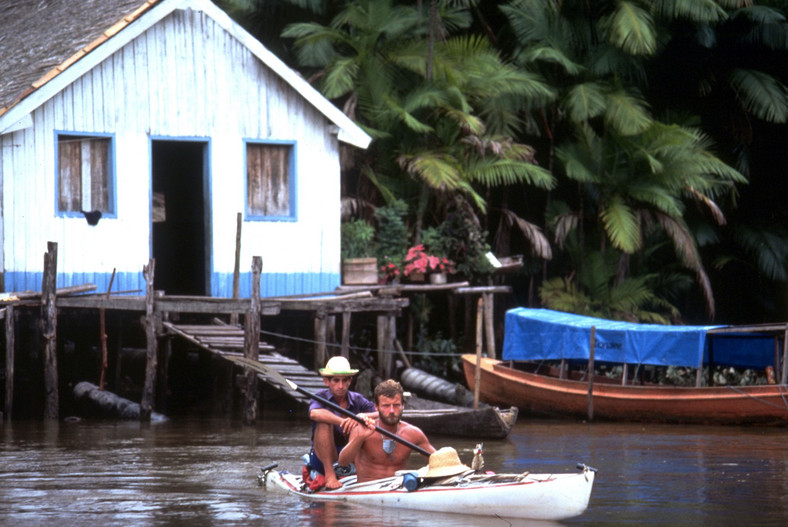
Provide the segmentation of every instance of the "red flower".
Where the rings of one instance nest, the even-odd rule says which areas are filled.
[[[439,272],[454,273],[453,262],[445,257],[439,257],[427,254],[424,245],[420,244],[410,248],[408,251],[404,261],[404,275],[408,277],[411,273],[418,272],[426,274],[430,272]]]

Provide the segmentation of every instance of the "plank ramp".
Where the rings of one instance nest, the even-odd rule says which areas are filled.
[[[290,380],[312,394],[325,387],[321,377],[315,372],[303,366],[297,361],[276,352],[275,347],[260,341],[258,362],[266,369],[272,370],[271,374],[258,373],[258,378],[267,384],[277,389],[301,403],[307,404],[311,401],[308,396],[283,385],[274,378],[276,374]],[[244,366],[238,359],[244,357],[244,329],[239,327],[230,325],[185,325],[163,322],[163,326],[172,334],[183,338],[195,345],[205,350],[243,367]]]

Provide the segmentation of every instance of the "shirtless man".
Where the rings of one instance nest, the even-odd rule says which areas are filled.
[[[351,462],[355,463],[358,483],[395,475],[396,471],[405,469],[411,452],[410,448],[378,432],[373,424],[365,426],[357,426],[351,430],[349,441],[339,454],[339,463],[344,466]],[[377,426],[393,433],[431,453],[435,450],[421,429],[400,420],[404,409],[403,390],[399,382],[388,380],[379,384],[374,391],[374,402],[378,413]]]

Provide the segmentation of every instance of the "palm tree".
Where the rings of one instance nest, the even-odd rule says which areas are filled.
[[[708,10],[682,10],[683,2],[564,2],[515,0],[502,7],[517,38],[516,56],[523,67],[539,71],[561,89],[557,105],[544,109],[543,132],[550,142],[550,152],[555,152],[556,174],[564,176],[553,196],[574,204],[570,212],[553,218],[559,244],[569,231],[579,228],[580,250],[586,250],[586,241],[596,240],[598,250],[615,250],[619,255],[618,280],[628,279],[630,255],[644,250],[644,229],[660,229],[673,244],[678,261],[693,271],[705,299],[707,312],[713,317],[715,298],[693,234],[683,217],[688,203],[702,203],[719,223],[725,220],[714,200],[733,190],[734,184],[745,183],[743,176],[711,154],[709,138],[689,128],[655,120],[641,92],[646,83],[646,60],[658,52],[662,29],[656,22],[662,16],[680,14],[706,21],[725,14],[713,1]]]
[[[550,100],[554,93],[536,74],[525,72],[504,62],[487,40],[472,36],[450,36],[451,32],[467,28],[471,17],[462,6],[455,8],[452,2],[430,2],[437,14],[430,17],[416,8],[395,5],[389,0],[359,0],[337,14],[329,25],[299,24],[288,26],[283,36],[295,38],[301,64],[318,68],[320,88],[327,97],[344,100],[345,110],[356,118],[375,139],[372,149],[360,161],[361,171],[388,202],[401,197],[415,205],[418,226],[427,211],[438,211],[436,222],[455,193],[464,194],[481,212],[485,212],[484,188],[520,184],[549,188],[554,181],[548,171],[534,164],[532,147],[514,140],[513,135],[521,124],[517,119],[520,108]]]

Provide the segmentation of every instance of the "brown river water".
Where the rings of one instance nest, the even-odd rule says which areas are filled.
[[[356,505],[310,503],[298,497],[258,486],[259,467],[274,462],[289,470],[300,470],[300,458],[309,448],[307,421],[282,415],[249,428],[223,419],[178,419],[146,425],[134,422],[17,422],[0,427],[0,525],[158,526],[162,525],[215,526],[315,526],[480,525],[499,526],[522,525],[543,526],[560,524],[361,507]],[[508,439],[484,442],[486,468],[500,472],[571,472],[579,461],[599,469],[588,510],[583,515],[559,525],[693,525],[788,525],[788,430],[781,428],[754,428],[585,423],[521,419]],[[435,447],[455,446],[464,462],[470,463],[474,441],[450,437],[430,436]],[[426,464],[416,453],[411,458],[413,468]]]

